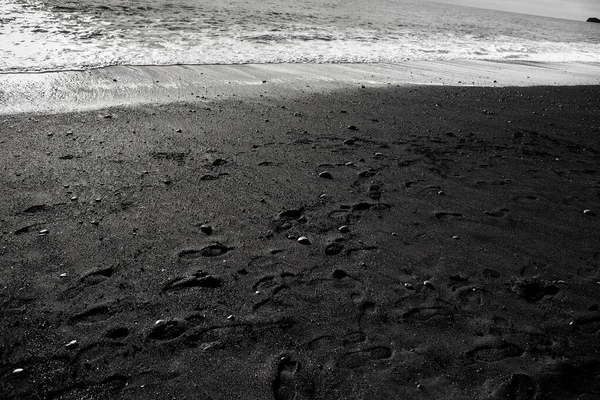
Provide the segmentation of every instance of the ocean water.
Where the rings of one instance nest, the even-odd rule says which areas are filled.
[[[395,63],[412,60],[443,60],[466,59],[541,61],[550,62],[600,62],[600,25],[596,24],[455,6],[418,0],[80,0],[0,0],[0,72],[16,72],[85,69],[113,65],[231,64],[258,63]]]

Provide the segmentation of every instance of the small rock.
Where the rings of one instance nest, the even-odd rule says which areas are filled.
[[[77,196],[73,196],[69,199],[72,201],[77,201],[78,199],[78,197]]]
[[[182,129],[176,129],[177,134],[178,133],[182,133]]]
[[[49,231],[47,229],[43,229],[39,231],[39,235],[41,236],[48,235]]]
[[[414,290],[414,286],[412,284],[408,283],[404,283],[405,288],[409,289],[410,290]]]
[[[13,374],[19,374],[24,372],[24,369],[22,368],[17,368],[13,370],[12,373]]]
[[[297,240],[300,244],[309,245],[310,245],[311,242],[310,241],[307,237],[303,236],[302,236],[297,239]]]
[[[586,210],[583,210],[583,214],[591,216],[595,216],[595,214],[592,210],[588,209],[584,209]]]
[[[432,283],[431,281],[427,280],[426,279],[423,283],[424,286],[430,289],[434,290],[435,288],[435,287]]]
[[[209,235],[211,234],[213,230],[212,226],[211,226],[207,224],[203,224],[200,226],[200,230],[207,235]]]
[[[229,320],[234,320],[235,318],[235,316],[234,315],[230,315],[226,318]]]
[[[383,153],[379,152],[377,152],[373,154],[375,155],[373,156],[380,158],[378,157],[383,157]]]
[[[358,130],[358,129],[357,127],[353,125],[350,125],[346,128],[349,130]]]
[[[166,322],[164,319],[158,319],[160,320],[156,320],[154,324],[154,325],[158,325],[162,324]]]
[[[68,349],[73,349],[79,346],[77,340],[73,340],[71,341],[64,346]]]
[[[347,162],[343,165],[348,166],[352,166],[355,164],[352,162]]]
[[[320,173],[317,175],[321,178],[328,179],[332,179],[333,177],[330,172],[326,171],[324,171]]]
[[[102,199],[100,198],[95,198],[94,201],[97,202],[101,202]]]
[[[436,193],[439,195],[445,195],[445,192],[442,190],[441,190]]]
[[[455,235],[451,237],[453,238],[451,239],[455,240],[459,240],[461,238],[457,235]]]
[[[346,145],[353,145],[355,144],[355,140],[353,139],[347,139],[342,142]]]
[[[58,276],[62,278],[63,278],[67,276],[67,273],[62,273]]]
[[[338,231],[342,233],[346,233],[350,231],[350,230],[349,226],[345,225],[343,225],[338,228]]]

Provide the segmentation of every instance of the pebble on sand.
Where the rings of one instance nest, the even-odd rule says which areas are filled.
[[[349,130],[358,130],[358,129],[357,127],[353,125],[350,125],[346,128]]]
[[[430,289],[434,290],[435,288],[435,287],[430,280],[425,280],[423,283],[424,286]]]
[[[451,239],[455,240],[459,240],[461,238],[457,235],[455,235],[451,237],[453,238]]]
[[[207,235],[209,235],[211,234],[213,230],[212,226],[211,226],[207,224],[203,224],[200,226],[200,230]]]
[[[48,235],[49,231],[47,229],[43,229],[39,231],[39,235],[41,236]]]
[[[73,349],[79,346],[77,340],[73,340],[71,341],[64,346],[68,349]]]
[[[592,210],[588,209],[584,209],[586,210],[583,210],[583,214],[591,216],[595,216],[595,214]]]
[[[17,368],[13,370],[12,373],[13,374],[19,374],[25,371],[24,370],[23,368]]]
[[[410,290],[414,290],[414,286],[410,283],[404,283],[405,288],[406,288]]]
[[[311,243],[309,239],[307,237],[303,236],[302,236],[297,239],[297,240],[300,244],[309,245]]]
[[[327,171],[323,171],[318,174],[319,177],[325,179],[333,179],[333,177],[331,173]]]
[[[346,233],[350,231],[350,230],[349,226],[345,225],[343,225],[338,228],[338,231],[342,233]]]

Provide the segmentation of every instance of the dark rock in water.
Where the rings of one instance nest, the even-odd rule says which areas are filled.
[[[600,23],[600,19],[593,17],[590,18],[589,19],[588,17],[587,22]]]

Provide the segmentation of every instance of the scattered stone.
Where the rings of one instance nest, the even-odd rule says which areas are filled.
[[[297,241],[301,244],[306,245],[310,245],[311,243],[310,241],[307,237],[303,236],[302,236],[297,239]]]
[[[434,290],[435,288],[435,287],[430,280],[425,280],[423,283],[424,286],[430,289]]]
[[[380,158],[378,157],[383,157],[383,153],[379,152],[375,152],[377,153],[374,153],[374,157]]]
[[[318,174],[319,177],[325,179],[333,179],[333,177],[330,172],[326,171],[324,171]]]
[[[176,131],[174,132],[178,133],[182,133],[182,129],[176,129]]]
[[[350,125],[346,128],[349,130],[358,130],[358,129],[357,127],[353,125]]]
[[[48,235],[49,233],[50,232],[46,229],[43,229],[39,231],[39,235],[42,236]]]
[[[207,224],[203,224],[200,226],[200,230],[207,235],[210,235],[213,231],[213,227]]]
[[[354,145],[356,141],[353,139],[347,139],[342,142],[346,145]]]
[[[97,202],[101,202],[102,199],[98,197],[99,198],[95,198],[94,201]]]
[[[234,315],[230,315],[226,318],[229,320],[234,320],[235,318],[235,316]]]
[[[156,321],[155,321],[154,325],[158,325],[162,324],[166,322],[164,319],[160,319]]]
[[[24,372],[24,369],[22,368],[17,368],[13,370],[12,373],[13,374],[19,374]]]
[[[62,278],[63,278],[67,276],[67,273],[62,273],[58,276]]]
[[[436,193],[439,195],[445,195],[445,192],[442,190],[441,190]]]
[[[583,214],[591,216],[595,216],[595,214],[592,210],[588,209],[584,209],[586,210],[583,210]]]
[[[346,225],[343,225],[338,228],[338,231],[342,233],[346,233],[350,231],[350,227]]]
[[[69,349],[73,349],[79,346],[77,340],[73,340],[71,341],[65,345],[65,348]]]
[[[410,290],[414,290],[415,289],[413,285],[410,283],[404,283],[405,288]]]
[[[343,165],[348,166],[354,166],[354,163],[352,162],[347,162]]]
[[[72,201],[77,201],[78,199],[78,197],[77,196],[73,196],[69,199]]]
[[[451,237],[453,238],[451,239],[455,240],[459,240],[461,238],[457,235],[455,235]]]

